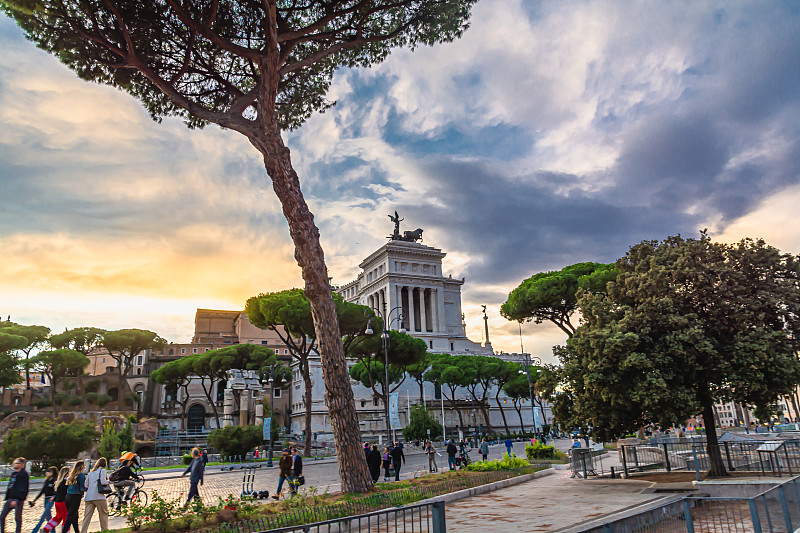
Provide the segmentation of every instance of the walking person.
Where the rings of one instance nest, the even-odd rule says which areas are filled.
[[[279,480],[277,489],[272,498],[279,501],[284,482],[291,477],[292,465],[292,460],[288,448],[282,450],[282,455],[279,461]]]
[[[480,445],[480,452],[485,463],[488,459],[489,447],[487,442],[485,438],[483,438]]]
[[[194,447],[191,452],[192,456],[192,461],[184,472],[181,477],[184,477],[188,472],[190,475],[190,488],[185,506],[186,504],[187,506],[192,499],[199,496],[198,484],[203,485],[205,462],[199,449]]]
[[[292,455],[292,468],[290,482],[290,488],[293,495],[297,494],[297,488],[300,484],[299,481],[302,477],[303,467],[302,456],[297,452],[297,448],[293,447],[291,451]]]
[[[54,504],[55,484],[59,470],[54,467],[49,467],[46,471],[46,476],[41,490],[33,500],[29,502],[29,506],[33,506],[38,499],[42,496],[44,497],[44,509],[40,519],[32,531],[32,533],[38,533],[40,527],[50,521],[51,517],[51,510]]]
[[[371,449],[367,457],[367,462],[373,482],[377,482],[380,476],[381,465],[382,463],[382,458],[377,445],[372,445]]]
[[[507,451],[508,456],[511,457],[513,454],[513,442],[510,437],[505,439],[505,444]]]
[[[86,489],[84,501],[84,516],[81,527],[81,533],[87,533],[95,510],[97,509],[101,532],[108,529],[108,512],[106,494],[100,492],[102,486],[110,490],[110,483],[108,479],[106,470],[107,462],[105,458],[101,457],[95,463],[91,471],[85,478],[84,484]]]
[[[80,505],[85,488],[85,475],[83,472],[86,464],[82,461],[78,461],[71,469],[66,481],[67,487],[65,502],[67,511],[67,515],[62,529],[62,533],[66,533],[72,528],[74,533],[80,533],[80,529],[78,523]]]
[[[11,474],[7,487],[5,503],[0,514],[0,533],[4,533],[6,518],[13,508],[15,513],[16,533],[21,533],[23,507],[29,491],[29,476],[25,466],[27,462],[24,457],[17,457],[12,464],[14,470]]]
[[[395,472],[395,481],[399,481],[401,466],[405,464],[406,460],[404,455],[402,446],[399,446],[398,443],[395,443],[395,447],[390,451]]]
[[[67,508],[65,502],[67,487],[66,479],[70,471],[68,467],[64,466],[60,471],[54,485],[55,490],[53,499],[55,511],[55,516],[50,519],[45,525],[43,529],[44,533],[49,533],[54,530],[56,526],[64,523],[67,516]]]
[[[456,445],[450,440],[448,440],[446,450],[448,457],[448,463],[450,471],[455,469],[456,455],[458,451]]]
[[[436,454],[438,453],[435,449],[431,441],[427,441],[425,449],[425,453],[427,454],[429,471],[432,473],[434,472],[438,472],[438,466],[436,462]]]
[[[385,472],[384,481],[389,481],[390,470],[391,466],[391,457],[389,453],[389,448],[385,446],[383,456],[383,465]]]

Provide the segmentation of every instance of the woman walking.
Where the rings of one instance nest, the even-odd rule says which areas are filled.
[[[480,446],[480,452],[485,463],[488,459],[489,447],[487,442],[485,438],[483,438],[481,443]]]
[[[86,494],[84,501],[84,516],[81,528],[81,533],[88,533],[89,526],[95,509],[98,511],[99,520],[102,532],[108,529],[108,513],[106,495],[100,492],[101,486],[110,487],[106,471],[107,461],[102,457],[96,461],[92,470],[85,479]]]
[[[31,533],[37,533],[42,525],[51,519],[51,510],[54,504],[55,484],[58,471],[55,467],[49,467],[46,471],[46,476],[41,490],[33,500],[29,502],[29,506],[33,506],[40,496],[44,496],[44,509],[40,519]]]
[[[425,448],[425,453],[427,454],[429,471],[432,473],[434,472],[438,472],[438,466],[436,462],[436,454],[438,453],[435,449],[431,441],[427,441]]]
[[[70,471],[67,466],[62,467],[54,484],[54,495],[53,499],[55,510],[55,516],[50,519],[42,530],[46,533],[53,531],[56,526],[65,522],[67,515],[67,509],[65,501],[67,490],[67,484],[66,480]]]
[[[389,454],[389,448],[385,446],[383,456],[383,461],[382,461],[385,472],[384,481],[389,481],[390,470],[391,464],[391,457]]]
[[[80,533],[78,522],[79,511],[83,493],[85,490],[85,480],[86,476],[83,472],[85,465],[83,461],[78,461],[71,469],[66,481],[67,487],[65,501],[67,512],[66,520],[62,529],[62,533],[66,533],[72,528],[74,533]]]

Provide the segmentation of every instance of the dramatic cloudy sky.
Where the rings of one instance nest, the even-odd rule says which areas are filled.
[[[483,0],[473,9],[472,26],[459,42],[410,52],[400,49],[376,69],[339,72],[331,92],[339,105],[286,136],[320,228],[331,274],[339,284],[351,280],[361,259],[380,245],[392,228],[386,214],[399,210],[406,229],[425,228],[425,243],[447,251],[445,272],[466,277],[464,304],[470,336],[482,340],[479,304],[489,305],[495,349],[518,350],[517,324],[504,322],[498,311],[509,290],[531,274],[584,260],[613,261],[635,242],[680,233],[690,236],[706,226],[721,241],[760,236],[785,251],[800,253],[800,225],[795,221],[800,194],[800,13],[797,2],[666,2]],[[0,314],[58,329],[83,325],[150,328],[171,340],[184,341],[191,337],[195,307],[241,308],[248,295],[300,285],[287,228],[256,153],[239,135],[213,128],[192,132],[175,120],[153,123],[134,99],[110,88],[85,83],[51,57],[33,47],[8,18],[0,20]],[[525,350],[544,356],[562,339],[555,328],[526,324],[523,328]]]

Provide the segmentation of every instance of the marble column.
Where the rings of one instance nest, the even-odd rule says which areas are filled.
[[[414,299],[414,288],[410,286],[407,286],[408,303],[409,317],[409,332],[415,332],[415,322]]]
[[[222,423],[223,427],[225,427],[233,425],[233,391],[230,389],[224,389],[224,395],[223,418]]]
[[[438,313],[439,321],[440,332],[447,333],[447,322],[445,308],[445,297],[444,290],[443,288],[437,289],[438,295],[437,309]]]
[[[401,312],[403,316],[401,320],[402,322],[402,326],[405,327],[407,323],[407,317],[405,313],[405,310],[403,306],[402,297],[402,286],[398,285],[395,285],[395,291],[396,299],[392,306],[393,307],[399,307],[403,310]]]
[[[425,293],[425,289],[421,287],[418,290],[419,307],[420,323],[420,331],[424,333],[427,327],[427,318],[425,314],[425,299],[426,301]]]

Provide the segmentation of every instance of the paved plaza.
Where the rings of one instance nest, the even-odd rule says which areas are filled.
[[[654,497],[635,493],[643,487],[639,482],[613,482],[613,492],[600,480],[570,480],[568,471],[562,470],[553,475],[484,495],[447,505],[448,528],[452,522],[455,531],[470,531],[497,530],[498,522],[519,524],[519,531],[546,531],[598,516]],[[209,467],[200,494],[208,502],[230,494],[237,495],[241,493],[243,472],[239,470],[222,472],[219,467]],[[189,486],[188,478],[179,478],[180,470],[143,472],[147,480],[144,488],[149,492],[156,491],[166,499],[184,498]],[[308,484],[332,492],[339,491],[338,465],[333,457],[317,461],[306,459],[304,473]],[[254,486],[256,490],[268,489],[273,494],[278,482],[277,460],[273,468],[262,467],[256,470]],[[407,455],[407,464],[401,472],[401,478],[409,478],[421,473],[427,468],[427,458],[421,454]],[[42,511],[41,498],[33,508],[25,506],[23,532],[32,531]],[[500,458],[505,451],[505,445],[490,446],[490,459]],[[126,527],[125,518],[111,517],[108,524],[111,529]],[[440,470],[447,470],[447,459],[445,454],[436,457]],[[516,442],[514,450],[517,455],[524,455],[524,443]],[[92,532],[100,530],[99,521],[95,517],[90,528]],[[564,449],[570,445],[568,440],[557,442],[558,447]],[[9,515],[6,526],[13,529],[13,515]],[[472,450],[471,456],[474,460],[478,458],[477,450]]]

